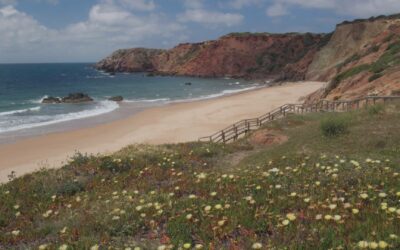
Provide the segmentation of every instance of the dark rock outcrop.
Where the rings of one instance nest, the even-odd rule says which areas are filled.
[[[42,102],[44,104],[51,104],[70,103],[79,103],[90,102],[94,100],[86,94],[82,93],[71,93],[67,96],[62,98],[54,97],[48,97],[43,99]]]
[[[107,99],[110,101],[120,102],[123,101],[124,98],[121,96],[115,96]]]
[[[86,94],[82,93],[71,93],[67,96],[62,98],[62,103],[77,103],[90,102],[94,100]]]
[[[57,97],[55,97],[49,96],[51,97],[44,98],[42,101],[43,104],[57,104],[61,103],[61,99]]]

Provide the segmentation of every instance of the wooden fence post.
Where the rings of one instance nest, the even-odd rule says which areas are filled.
[[[225,133],[226,132],[222,131],[221,130],[223,143],[226,143],[225,137]]]

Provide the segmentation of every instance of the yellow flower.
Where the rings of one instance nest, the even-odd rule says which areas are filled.
[[[322,219],[322,215],[321,214],[317,214],[319,215],[316,215],[315,219],[317,220],[321,220]]]
[[[333,210],[338,206],[335,204],[330,204],[329,207],[332,211]]]
[[[368,198],[368,194],[364,193],[360,194],[360,197],[363,199],[367,199]]]
[[[14,236],[18,236],[20,234],[20,230],[14,230],[10,233]]]
[[[378,246],[379,244],[379,248],[384,249],[388,247],[388,244],[384,241],[379,241]]]
[[[388,195],[385,193],[381,192],[381,194],[380,192],[378,196],[382,198],[384,198]]]
[[[358,245],[359,248],[364,249],[368,248],[369,245],[367,241],[359,241],[357,245]]]
[[[218,210],[222,209],[222,205],[221,204],[217,204],[213,207],[216,207],[214,208]]]
[[[332,216],[330,215],[325,215],[324,218],[326,220],[331,220],[332,218]]]
[[[48,245],[47,244],[43,244],[39,246],[38,249],[40,250],[44,250],[48,249]]]
[[[352,211],[353,214],[358,214],[359,213],[359,209],[353,208]]]
[[[253,242],[252,249],[261,249],[262,248],[262,244],[258,242],[254,243]]]
[[[283,220],[282,223],[285,227],[287,225],[291,222],[288,220]]]
[[[64,244],[60,246],[59,249],[60,250],[67,250],[68,249],[68,245]]]
[[[214,196],[213,197],[217,195],[217,192],[212,192],[211,191],[210,196]]]
[[[157,247],[157,250],[165,250],[166,248],[166,246],[165,245],[161,245]]]
[[[195,249],[203,249],[203,245],[201,244],[196,244],[195,247]]]
[[[339,221],[341,218],[341,216],[339,215],[334,215],[334,217],[333,217],[335,221]]]
[[[225,224],[225,220],[220,220],[219,222],[218,220],[218,225],[221,226],[223,226]]]
[[[291,213],[289,213],[286,215],[287,219],[289,219],[290,221],[294,221],[296,218],[295,214]]]
[[[378,243],[374,242],[369,242],[369,248],[372,249],[377,249],[378,247]]]
[[[183,246],[184,249],[190,249],[191,248],[191,244],[189,243],[185,243]]]
[[[209,212],[211,210],[211,206],[208,205],[203,209],[207,212]]]
[[[186,217],[187,221],[188,220],[192,219],[192,214],[187,214]]]
[[[308,203],[309,201],[310,203],[310,198],[304,198],[304,202]]]

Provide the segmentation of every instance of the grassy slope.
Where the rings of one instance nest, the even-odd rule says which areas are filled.
[[[20,178],[0,187],[0,248],[35,248],[46,243],[49,249],[54,249],[65,243],[71,249],[89,248],[94,245],[116,249],[139,246],[145,249],[155,249],[161,245],[172,245],[176,248],[183,247],[185,243],[200,244],[206,249],[249,249],[257,242],[270,249],[337,249],[356,248],[359,241],[377,242],[384,241],[393,249],[400,248],[400,203],[400,117],[399,106],[390,106],[384,111],[377,108],[345,114],[312,114],[304,116],[291,116],[268,126],[289,136],[289,141],[279,146],[252,146],[245,140],[226,146],[211,144],[192,143],[154,147],[146,146],[130,146],[111,156],[76,156],[70,164],[59,170],[42,171]],[[321,136],[320,121],[330,116],[338,116],[348,121],[349,126],[347,134],[332,138]],[[240,154],[248,156],[233,167],[231,159]],[[364,200],[360,194],[368,194]],[[351,209],[359,209],[357,215]]]

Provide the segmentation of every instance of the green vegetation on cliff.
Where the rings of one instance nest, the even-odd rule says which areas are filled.
[[[225,145],[200,143],[154,146],[140,145],[127,147],[110,156],[90,156],[78,154],[61,170],[44,170],[19,178],[0,186],[0,248],[9,249],[84,249],[133,249],[137,247],[144,249],[349,249],[368,246],[391,249],[400,249],[400,157],[400,120],[399,105],[390,105],[385,108],[377,107],[350,113],[294,115],[272,123],[254,134],[233,144]],[[288,137],[288,141],[278,145],[255,144],[251,138],[262,131],[272,131]],[[325,136],[323,127],[341,123],[345,122],[346,132]]]

